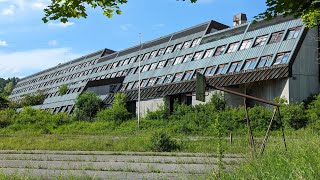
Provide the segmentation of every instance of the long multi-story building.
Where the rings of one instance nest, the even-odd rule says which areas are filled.
[[[205,75],[207,84],[212,86],[228,88],[246,94],[272,101],[276,97],[285,97],[290,103],[303,100],[312,94],[319,92],[319,64],[318,60],[319,36],[318,28],[308,29],[303,25],[301,20],[290,17],[279,17],[269,21],[247,22],[245,14],[240,14],[234,17],[234,26],[230,27],[215,21],[211,21],[177,32],[159,38],[121,51],[114,51],[107,48],[29,76],[20,80],[10,96],[11,100],[18,102],[27,94],[34,94],[40,91],[46,92],[46,98],[42,104],[34,107],[49,110],[53,112],[73,112],[76,97],[84,91],[91,91],[97,93],[107,106],[113,103],[114,93],[121,91],[127,94],[128,107],[131,112],[136,112],[139,85],[141,101],[140,105],[142,114],[148,110],[153,110],[163,103],[163,98],[167,97],[171,105],[176,100],[189,104],[196,104],[201,103],[195,99],[195,74],[199,72]],[[232,95],[224,94],[231,105],[238,105],[243,103],[242,99]],[[59,87],[63,85],[68,85],[68,92],[64,95],[59,95]],[[209,96],[212,90],[208,89],[206,96]]]

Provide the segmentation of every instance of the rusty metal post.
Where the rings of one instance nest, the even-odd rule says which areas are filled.
[[[255,154],[255,145],[252,131],[250,122],[249,115],[247,109],[246,103],[246,99],[244,96],[244,106],[246,114],[247,126],[248,128],[249,142],[254,154]]]
[[[284,131],[284,127],[282,121],[282,119],[280,113],[280,109],[281,108],[277,107],[278,113],[279,118],[281,127],[282,129],[282,134],[284,143],[285,149],[287,152],[287,147],[285,137]]]
[[[260,149],[260,153],[258,154],[262,155],[264,151],[266,142],[267,142],[269,135],[269,134],[271,130],[272,124],[276,114],[276,112],[278,108],[275,108],[273,114],[273,115],[269,124],[265,137],[262,143]]]

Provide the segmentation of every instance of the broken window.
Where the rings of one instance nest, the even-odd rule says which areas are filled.
[[[217,47],[216,51],[214,55],[216,56],[221,55],[224,51],[226,47],[226,45],[221,46]]]
[[[193,77],[192,76],[193,71],[186,71],[184,76],[183,79],[184,81],[189,80]]]
[[[184,42],[182,49],[186,49],[190,47],[191,44],[191,40],[189,41]]]
[[[228,51],[227,49],[227,53],[231,53],[236,51],[238,49],[239,43],[240,42],[234,42],[236,43],[231,43],[229,46]]]
[[[148,82],[147,86],[151,86],[155,85],[155,83],[157,79],[158,78],[150,78],[149,82]]]
[[[263,35],[265,36],[261,36],[257,37],[257,38],[253,46],[253,47],[262,46],[266,44],[266,42],[268,35]]]
[[[301,27],[297,27],[289,29],[287,35],[285,39],[287,40],[294,39],[298,37],[301,30]]]
[[[157,53],[158,50],[154,50],[156,51],[152,51],[150,57],[151,58],[152,58],[156,57]]]
[[[180,73],[176,73],[174,78],[173,82],[177,82],[181,81],[182,77],[183,77],[183,73],[182,72]]]
[[[239,50],[244,50],[250,48],[252,43],[253,39],[249,39],[245,40],[242,42]]]
[[[157,55],[158,56],[160,56],[164,54],[165,50],[165,48],[161,48],[160,50],[159,48],[159,51]]]
[[[201,59],[203,55],[203,51],[198,51],[200,52],[196,52],[193,58],[193,60],[197,60]]]
[[[176,65],[182,63],[183,59],[183,57],[181,56],[177,57],[176,58],[173,65]]]
[[[212,67],[207,67],[206,71],[205,72],[205,76],[210,76],[214,75],[214,74],[216,67],[217,66],[210,66]]]
[[[141,71],[142,72],[148,71],[150,66],[150,64],[146,64],[148,65],[144,65]]]
[[[216,71],[217,76],[218,75],[221,74],[225,74],[226,73],[227,65],[228,64],[221,64],[223,65],[219,65]]]
[[[168,60],[166,66],[164,67],[167,67],[172,66],[175,60],[173,59],[175,58],[172,58]]]
[[[174,47],[175,46],[168,46],[165,52],[165,54],[168,54],[172,52]]]
[[[191,47],[194,47],[200,44],[201,40],[201,38],[197,38],[193,40]]]
[[[230,73],[235,72],[239,72],[241,69],[241,62],[240,61],[238,62],[234,62],[232,63],[228,72]]]
[[[182,43],[178,43],[180,44],[176,44],[174,49],[174,53],[175,52],[181,49],[182,47]]]
[[[276,59],[273,65],[283,64],[288,63],[289,59],[289,57],[290,53],[288,52],[284,53],[281,53],[277,54]]]
[[[272,62],[272,55],[268,55],[268,56],[261,57],[261,58],[257,67],[259,68],[264,67],[270,67]]]
[[[172,81],[173,77],[173,76],[174,75],[170,74],[166,76],[163,82],[165,84],[170,83]]]
[[[214,49],[213,48],[211,49],[207,49],[205,52],[203,59],[207,58],[212,57],[213,53],[214,53]]]
[[[244,65],[243,70],[250,70],[255,68],[257,63],[257,58],[253,58],[253,59],[246,60]]]
[[[164,61],[160,61],[157,67],[157,69],[161,69],[161,68],[165,67],[166,61],[165,59]]]
[[[185,55],[184,60],[183,58],[183,63],[185,63],[191,61],[193,54],[189,54]]]
[[[271,34],[271,37],[269,41],[269,44],[274,43],[280,42],[284,33],[284,31],[279,31],[281,32],[276,32]]]

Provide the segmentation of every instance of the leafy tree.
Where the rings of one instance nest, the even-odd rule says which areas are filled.
[[[0,110],[3,109],[7,108],[9,105],[9,101],[5,98],[0,96]]]
[[[117,124],[121,124],[121,123],[126,121],[130,119],[131,117],[131,115],[126,108],[126,95],[123,93],[119,93],[115,94],[115,99],[113,103],[111,108],[108,108],[98,112],[96,120],[101,121],[113,121]]]
[[[121,5],[125,4],[129,1],[127,0],[63,0],[65,1],[59,0],[51,0],[51,3],[48,7],[44,9],[45,15],[46,16],[42,19],[45,23],[51,20],[59,20],[64,23],[68,22],[68,19],[73,18],[85,18],[88,16],[87,12],[87,8],[101,8],[103,12],[103,15],[107,16],[109,18],[113,17],[114,14],[121,14],[120,4]],[[191,0],[189,1],[193,3],[197,1],[198,0]]]
[[[288,16],[292,15],[296,17],[301,17],[303,21],[307,26],[307,27],[312,28],[318,25],[319,25],[320,19],[320,1],[318,0],[266,0],[266,4],[268,7],[265,12],[261,13],[255,17],[258,18],[262,18],[271,19],[275,17],[280,14],[285,15],[283,16]]]
[[[45,95],[44,93],[40,91],[35,95],[29,95],[23,96],[25,97],[21,100],[20,105],[20,106],[24,107],[29,106],[33,106],[43,104],[44,101],[46,97],[46,93]]]
[[[3,93],[4,96],[9,96],[14,88],[14,83],[11,81],[7,83],[4,88]]]
[[[84,92],[84,93],[78,96],[75,103],[75,108],[76,118],[79,120],[92,120],[92,119],[96,114],[99,110],[101,106],[101,101],[99,97],[95,94],[91,92]]]
[[[59,87],[59,92],[60,96],[65,95],[66,94],[68,90],[68,86],[67,85],[63,85]]]

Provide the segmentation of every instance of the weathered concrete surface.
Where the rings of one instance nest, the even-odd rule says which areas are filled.
[[[10,175],[14,174],[18,175],[36,177],[47,179],[62,177],[66,178],[71,177],[102,179],[195,179],[202,179],[217,168],[216,164],[217,160],[215,156],[211,154],[191,153],[162,153],[140,152],[116,152],[84,151],[23,151],[5,150],[0,152],[0,167],[3,173]],[[243,159],[240,155],[232,155],[228,154],[223,159],[225,163],[225,168],[229,169]]]

